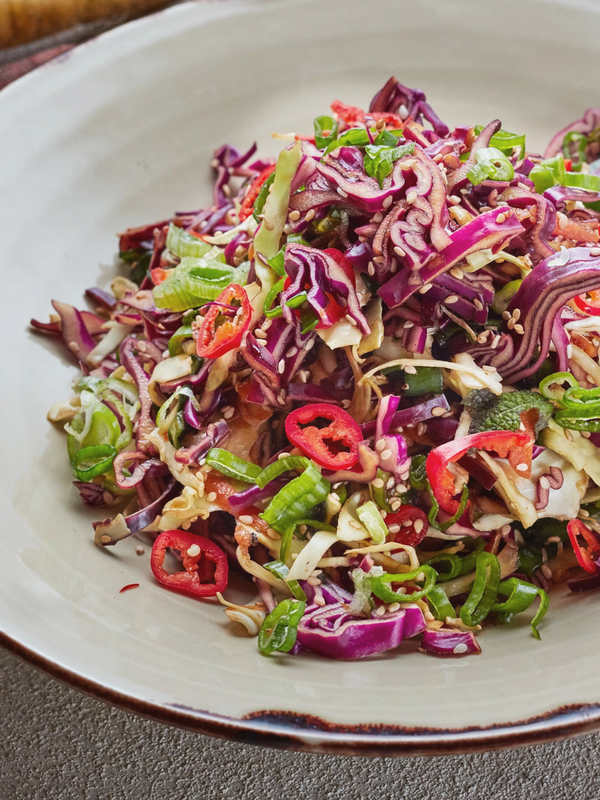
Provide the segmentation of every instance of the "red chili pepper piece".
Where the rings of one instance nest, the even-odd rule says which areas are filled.
[[[172,271],[173,270],[166,270],[160,267],[156,267],[151,270],[151,279],[154,285],[158,285],[168,278]]]
[[[455,483],[454,476],[447,466],[450,463],[458,461],[471,448],[495,452],[503,459],[508,455],[511,464],[521,477],[530,477],[531,455],[533,440],[529,432],[491,431],[469,435],[443,445],[431,451],[427,457],[426,466],[427,476],[437,500],[442,508],[450,514],[455,514],[459,507],[459,501],[455,499]]]
[[[349,125],[355,125],[358,123],[364,123],[367,117],[376,121],[383,120],[388,127],[388,125],[396,129],[403,128],[404,124],[402,118],[395,114],[387,112],[366,112],[359,107],[347,105],[337,100],[331,104],[331,109],[335,115]]]
[[[171,530],[160,534],[153,544],[151,556],[151,568],[155,577],[162,585],[175,590],[189,593],[201,597],[211,597],[224,590],[228,581],[228,566],[227,557],[223,550],[209,539],[177,530]],[[179,551],[182,558],[183,570],[171,574],[164,569],[164,562],[167,548]]]
[[[289,440],[322,467],[330,470],[347,469],[355,465],[358,460],[357,446],[364,438],[360,427],[350,415],[342,409],[327,403],[315,403],[297,409],[289,414],[285,423],[286,434]]]
[[[591,574],[597,574],[599,571],[596,561],[600,556],[600,538],[593,532],[579,519],[574,519],[569,522],[567,526],[568,535],[572,545],[579,564],[586,571]],[[585,545],[581,544],[578,537],[582,537],[585,541]]]
[[[119,593],[123,593],[130,590],[137,588],[139,588],[139,583],[134,583],[123,586],[119,591]]]
[[[193,335],[196,342],[198,356],[205,358],[216,358],[239,346],[241,342],[243,335],[249,326],[252,313],[252,309],[245,290],[237,284],[232,284],[223,291],[217,298],[214,304],[210,306],[204,316],[197,317],[193,327]],[[233,317],[224,315],[218,304],[233,305],[239,306],[237,313]]]
[[[593,290],[574,298],[573,299],[578,308],[588,314],[595,316],[600,314],[600,290]]]
[[[428,533],[429,525],[428,518],[424,511],[416,507],[409,505],[404,505],[396,512],[388,513],[385,520],[387,526],[400,525],[400,530],[392,535],[395,542],[414,547],[418,546]],[[422,524],[417,524],[419,520]]]
[[[240,222],[243,221],[252,214],[254,204],[264,183],[275,170],[277,165],[273,164],[263,170],[255,177],[251,183],[241,204],[239,215]]]

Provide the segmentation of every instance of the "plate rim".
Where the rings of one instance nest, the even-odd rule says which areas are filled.
[[[53,660],[0,629],[0,647],[56,680],[88,696],[154,721],[222,739],[295,751],[352,756],[424,756],[455,755],[513,748],[556,741],[600,731],[600,703],[584,703],[565,705],[532,717],[514,722],[452,729],[403,727],[384,724],[344,724],[332,722],[320,717],[273,709],[259,711],[237,718],[184,706],[143,699],[94,680]],[[197,9],[226,4],[243,5],[242,0],[187,0],[111,29],[62,53],[4,87],[1,93],[6,96],[30,81],[42,79],[47,72],[69,62],[85,49],[122,34],[123,29],[140,28],[155,25],[159,17],[184,13],[193,7]],[[275,4],[279,0],[252,0],[254,5]],[[563,5],[566,0],[551,0],[552,4]]]
[[[600,731],[600,703],[567,705],[528,719],[515,722],[453,729],[431,728],[404,728],[400,726],[333,723],[319,717],[272,709],[254,712],[239,718],[231,717],[175,704],[168,704],[142,699],[97,682],[59,664],[0,631],[0,646],[27,663],[62,683],[88,696],[154,721],[202,734],[231,741],[303,752],[353,756],[434,756],[467,754],[542,744]]]

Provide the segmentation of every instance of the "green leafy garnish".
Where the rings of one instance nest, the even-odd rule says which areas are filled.
[[[538,409],[538,419],[535,425],[536,433],[546,426],[552,414],[553,406],[551,402],[539,394],[525,390],[506,393],[498,397],[485,388],[471,391],[465,399],[464,403],[472,418],[469,434],[484,431],[503,430],[516,431],[520,429],[521,421],[521,414],[532,409]]]
[[[403,156],[411,154],[414,150],[414,143],[411,142],[398,147],[392,147],[381,144],[368,145],[365,147],[364,164],[365,173],[369,176],[377,179],[380,186],[382,189],[384,180],[391,172],[395,161]]]

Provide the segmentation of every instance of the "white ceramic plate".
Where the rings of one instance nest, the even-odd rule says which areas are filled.
[[[509,130],[527,131],[530,146],[541,147],[551,134],[591,105],[600,105],[596,66],[600,53],[600,9],[596,4],[499,0],[495,2],[416,0],[316,0],[265,2],[231,0],[184,5],[110,32],[0,92],[0,252],[2,260],[1,445],[0,624],[5,645],[81,689],[147,715],[216,735],[313,750],[373,753],[435,753],[481,749],[550,739],[600,727],[600,635],[597,595],[554,597],[540,644],[530,636],[526,622],[484,632],[482,656],[449,662],[411,652],[349,664],[310,657],[280,659],[260,657],[254,640],[235,635],[219,607],[167,593],[151,580],[147,559],[136,556],[130,540],[107,552],[92,545],[90,519],[72,487],[62,434],[45,421],[48,405],[67,396],[76,369],[58,356],[54,344],[26,331],[29,317],[46,318],[52,297],[79,305],[84,288],[112,276],[117,231],[209,200],[209,154],[224,140],[243,147],[256,138],[266,154],[276,152],[270,131],[307,130],[333,98],[364,105],[391,74],[426,91],[437,111],[451,123],[485,123],[499,115]],[[121,595],[119,588],[135,581],[141,588]]]

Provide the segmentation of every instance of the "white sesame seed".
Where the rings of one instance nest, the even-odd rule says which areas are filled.
[[[384,461],[388,459],[392,456],[392,450],[388,449],[384,449],[386,450],[381,451],[381,459]]]
[[[431,410],[431,414],[436,417],[444,414],[446,409],[442,407],[433,407]]]
[[[600,256],[600,247],[591,247],[589,253],[590,251],[590,255],[595,256]]]
[[[540,487],[544,489],[549,489],[549,483],[548,478],[544,475],[540,477],[539,482]]]
[[[454,295],[451,295],[447,296],[443,302],[446,304],[453,304],[457,302],[458,302],[459,298],[458,296],[453,294]]]
[[[403,502],[399,499],[394,499],[390,501],[390,505],[393,511],[395,511],[399,509]]]
[[[496,222],[497,224],[501,224],[505,222],[506,218],[506,216],[504,213],[500,213],[496,218]]]
[[[300,217],[301,216],[299,211],[295,210],[294,210],[290,212],[289,217],[292,221],[297,221]]]
[[[515,324],[514,327],[515,332],[518,334],[523,335],[524,333],[524,327],[520,324]]]
[[[584,517],[589,517],[590,515],[589,511],[588,511],[584,509],[580,509],[579,514],[579,516]]]
[[[414,327],[414,323],[411,321],[406,321],[404,324],[404,330],[408,330]]]
[[[214,502],[217,498],[217,493],[215,492],[210,492],[206,497],[207,501],[210,503]]]
[[[513,318],[511,316],[509,320],[508,318],[507,326],[509,330],[512,330],[515,326],[515,322]]]
[[[392,602],[388,607],[388,611],[392,613],[398,612],[397,611],[401,608],[400,603],[396,602]]]
[[[399,532],[401,527],[399,524],[393,524],[388,527],[390,533],[394,534]]]
[[[500,533],[504,536],[509,534],[511,530],[511,525],[507,524],[501,527]]]
[[[512,313],[512,317],[516,323],[520,318],[521,314],[521,310],[517,307]]]
[[[372,261],[370,261],[367,269],[369,275],[372,276],[375,274],[375,267]]]
[[[230,406],[228,406],[223,409],[223,416],[225,420],[229,419],[233,417],[235,413],[235,409]]]
[[[464,277],[464,274],[463,270],[459,267],[455,267],[450,270],[450,274],[457,279],[460,280]]]
[[[476,309],[479,310],[483,310],[483,304],[478,298],[474,298],[473,301],[473,303]]]
[[[395,479],[392,477],[388,479],[386,486],[389,489],[393,488],[395,484]]]
[[[270,319],[266,319],[262,324],[261,326],[264,331],[266,331],[270,328],[272,324],[272,320]]]
[[[447,198],[452,204],[457,205],[461,203],[461,199],[459,196],[455,195],[451,195]]]
[[[501,340],[501,336],[500,335],[496,335],[493,340],[491,344],[491,349],[496,349]]]
[[[379,211],[375,213],[375,215],[371,218],[371,222],[375,223],[379,223],[382,221],[383,217],[382,213]]]
[[[386,610],[385,606],[380,606],[374,610],[373,614],[379,617],[383,616],[386,612]]]
[[[483,365],[482,370],[487,373],[492,374],[496,373],[496,368],[490,365]]]
[[[406,374],[410,374],[412,375],[417,374],[417,371],[415,367],[411,365],[408,365],[404,367],[404,371]]]
[[[357,325],[356,319],[355,321],[354,318],[349,315],[351,314],[346,314],[345,317],[348,322],[353,326],[356,327]]]
[[[423,520],[419,519],[418,519],[414,521],[413,528],[416,534],[420,533],[423,529],[424,525]]]
[[[406,201],[409,205],[410,204],[414,203],[418,197],[418,193],[416,191],[412,190],[407,193],[406,197]]]
[[[362,527],[358,522],[354,520],[350,520],[349,525],[352,528],[356,530],[361,530],[361,526]]]
[[[528,470],[528,468],[527,464],[523,463],[519,463],[521,464],[516,465],[516,470],[522,472],[524,472]]]
[[[322,607],[326,605],[326,602],[324,598],[320,595],[316,595],[314,598],[313,602],[317,605]]]
[[[371,485],[375,488],[380,489],[384,487],[384,482],[381,478],[377,478],[372,481],[371,480]]]
[[[282,452],[284,453],[280,453],[277,458],[280,460],[284,458],[286,458],[290,456],[290,454],[286,452]]]
[[[307,213],[305,217],[305,220],[308,222],[312,220],[315,216],[315,212],[314,209],[310,209]]]
[[[384,199],[382,204],[383,208],[388,208],[392,205],[393,201],[393,198],[391,194]]]
[[[187,552],[187,556],[193,557],[197,556],[201,553],[201,549],[197,544],[193,544],[188,548]]]
[[[426,283],[419,289],[419,293],[421,294],[425,294],[426,293],[432,288],[432,284],[430,283]]]
[[[405,252],[401,247],[397,246],[394,247],[394,252],[400,257],[405,257],[406,253]]]
[[[563,229],[568,225],[569,221],[568,217],[561,212],[558,212],[557,215],[558,221],[558,225],[559,229]]]
[[[286,353],[286,357],[291,358],[297,355],[298,351],[298,349],[296,346],[292,346]]]
[[[456,654],[462,654],[468,651],[468,647],[466,644],[461,642],[456,645],[453,649],[453,653]]]
[[[283,374],[285,371],[286,366],[285,361],[286,360],[282,359],[278,362],[277,370],[279,374]]]
[[[310,339],[304,346],[304,348],[305,352],[309,351],[313,347],[315,343],[315,339]]]
[[[541,571],[544,576],[545,577],[550,580],[553,576],[551,569],[545,564],[544,563],[541,567]]]
[[[504,320],[508,320],[511,319],[512,316],[510,312],[506,310],[502,313],[502,317]]]
[[[572,358],[573,353],[573,349],[571,344],[569,344],[566,349],[566,353],[568,358]]]
[[[342,408],[346,409],[350,407],[351,403],[352,402],[348,399],[343,399],[341,402]]]
[[[373,262],[377,264],[380,264],[384,262],[385,260],[384,256],[380,255],[373,257]]]
[[[239,518],[239,522],[243,524],[250,525],[253,523],[253,517],[250,515],[241,515]]]
[[[259,328],[258,328],[254,330],[254,336],[259,339],[266,339],[267,335],[263,329]]]

